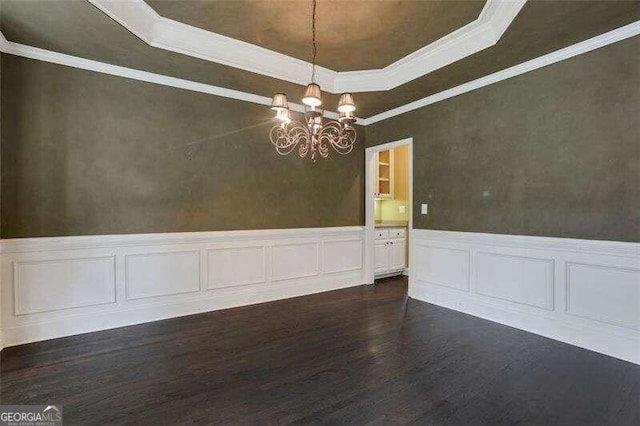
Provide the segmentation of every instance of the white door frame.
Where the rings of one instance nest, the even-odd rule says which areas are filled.
[[[415,268],[411,264],[412,260],[411,251],[411,247],[413,224],[413,137],[404,139],[367,148],[365,151],[365,238],[364,281],[367,284],[373,284],[374,280],[374,250],[375,218],[375,179],[375,166],[374,157],[377,152],[402,146],[408,146],[408,231],[409,268]],[[409,270],[409,281],[411,285],[413,275]]]

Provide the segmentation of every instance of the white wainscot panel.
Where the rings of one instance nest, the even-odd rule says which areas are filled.
[[[199,282],[200,277],[199,258],[199,250],[170,252],[138,254],[129,254],[125,256],[125,273],[126,295],[127,299],[136,299],[161,296],[173,295],[198,291],[200,287]]]
[[[640,270],[629,268],[583,264],[568,262],[566,268],[567,295],[566,310],[569,314],[594,320],[636,329],[640,329]]]
[[[470,254],[468,250],[450,248],[433,246],[417,243],[415,247],[417,252],[413,255],[416,265],[416,280],[467,291],[469,291],[469,276]]]
[[[266,278],[266,250],[264,246],[256,246],[252,247],[240,247],[212,249],[207,250],[208,275],[207,285],[207,289],[215,289],[236,286],[253,284],[265,282]]]
[[[362,267],[362,240],[358,239],[353,240],[331,241],[327,241],[323,243],[324,266],[324,272],[328,273],[343,272],[357,270]]]
[[[507,255],[498,253],[478,252],[476,256],[476,276],[477,292],[480,294],[549,310],[553,310],[554,276],[554,260]]]
[[[314,276],[319,274],[319,251],[317,242],[310,242],[308,243],[295,243],[275,245],[272,248],[271,264],[272,270],[272,281],[276,281],[304,277]]]
[[[111,303],[115,303],[115,259],[112,255],[107,257],[62,259],[56,260],[20,261],[14,262],[14,306],[16,315],[22,315]]]

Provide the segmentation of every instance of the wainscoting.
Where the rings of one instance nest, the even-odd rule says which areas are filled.
[[[5,347],[30,342],[214,310],[258,303],[363,284],[364,227],[338,227],[331,228],[127,235],[19,239],[2,241],[2,342]]]
[[[424,230],[414,230],[411,236],[412,248],[411,271],[415,273],[410,282],[409,293],[411,297],[538,334],[629,361],[640,364],[640,244],[598,241]]]
[[[269,301],[363,284],[364,227],[359,227],[72,237],[2,240],[2,342],[8,346],[179,316]],[[412,251],[409,295],[414,298],[525,330],[640,364],[640,244],[598,241],[421,230],[414,230],[411,237]]]

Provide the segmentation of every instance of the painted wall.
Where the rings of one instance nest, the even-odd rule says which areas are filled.
[[[2,238],[132,233],[321,227],[360,225],[364,223],[363,201],[364,131],[360,127],[358,146],[351,155],[341,156],[332,152],[330,158],[315,165],[294,155],[280,157],[268,140],[272,114],[268,107],[10,56],[2,56]]]
[[[294,157],[279,158],[265,139],[271,111],[261,106],[3,55],[2,70],[2,238],[39,236],[361,225],[363,221],[362,142],[352,155],[319,162],[315,167]],[[367,145],[415,137],[415,191],[414,224],[416,228],[634,241],[640,240],[640,190],[638,184],[640,149],[640,65],[636,59],[640,40],[636,37],[367,127]],[[429,216],[420,215],[417,205],[429,202]]]
[[[635,37],[594,51],[427,107],[367,126],[367,144],[372,145],[414,137],[414,228],[626,241],[640,241],[640,60],[640,37]],[[420,215],[420,203],[429,203],[429,215]]]

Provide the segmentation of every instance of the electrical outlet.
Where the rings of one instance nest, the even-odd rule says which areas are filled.
[[[422,204],[421,207],[421,214],[426,215],[428,214],[428,204]]]
[[[406,207],[402,205],[400,206],[399,207],[399,213],[402,214],[406,213]]]

